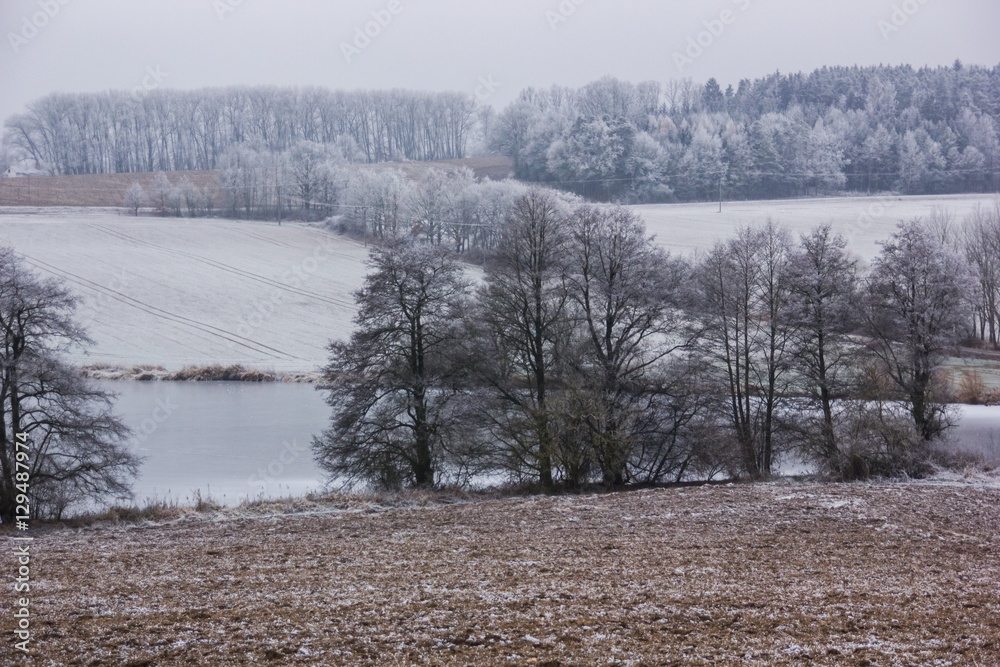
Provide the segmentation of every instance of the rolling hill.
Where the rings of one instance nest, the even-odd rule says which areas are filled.
[[[82,299],[78,314],[96,342],[89,355],[75,355],[78,364],[161,365],[172,371],[188,365],[239,364],[262,370],[296,373],[313,371],[325,361],[327,341],[349,336],[354,312],[352,293],[362,284],[367,251],[363,244],[316,225],[207,219],[132,217],[113,209],[60,207],[0,207],[0,243],[12,246],[39,272],[66,280]],[[876,242],[890,234],[899,220],[930,215],[945,208],[960,220],[977,206],[993,206],[990,196],[963,195],[938,197],[846,198],[726,203],[721,214],[713,204],[635,206],[660,244],[681,254],[707,248],[742,224],[759,224],[770,217],[797,234],[829,221],[862,257],[869,260],[877,251]]]

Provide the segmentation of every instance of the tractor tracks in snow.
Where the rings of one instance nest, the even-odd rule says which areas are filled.
[[[179,326],[183,326],[211,336],[223,339],[233,344],[274,359],[284,359],[302,361],[306,360],[284,351],[224,329],[168,311],[132,297],[111,288],[55,266],[23,253],[17,253],[37,268],[104,295],[112,299]]]
[[[256,273],[235,267],[216,260],[209,259],[196,254],[137,238],[123,232],[92,223],[85,223],[86,226],[97,230],[114,237],[140,246],[144,246],[186,258],[241,277],[255,281],[292,294],[339,307],[354,309],[354,304],[344,299],[340,299],[302,288],[292,286]]]

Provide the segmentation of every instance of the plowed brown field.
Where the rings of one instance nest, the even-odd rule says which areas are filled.
[[[641,491],[604,495],[517,498],[409,507],[387,507],[358,500],[337,505],[306,505],[307,513],[253,516],[246,510],[186,518],[164,525],[36,530],[32,548],[33,665],[354,665],[984,665],[1000,665],[1000,489],[980,485],[771,483]],[[18,661],[9,629],[0,648],[0,664]],[[0,560],[13,580],[13,556]],[[4,611],[3,628],[11,628],[11,612]]]

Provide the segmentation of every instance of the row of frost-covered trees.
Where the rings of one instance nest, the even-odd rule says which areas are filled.
[[[319,462],[336,477],[386,486],[427,486],[496,474],[549,487],[556,485],[651,483],[727,475],[757,479],[775,473],[781,461],[800,460],[842,477],[924,472],[932,444],[948,429],[948,387],[940,371],[944,356],[973,333],[977,273],[958,248],[942,241],[947,232],[942,220],[902,223],[869,268],[862,270],[842,239],[827,225],[796,239],[776,223],[744,228],[695,259],[672,257],[654,245],[636,214],[624,208],[582,204],[551,191],[533,190],[518,197],[504,223],[498,246],[481,280],[472,281],[448,249],[407,235],[389,235],[371,253],[371,271],[358,298],[357,330],[348,342],[333,342],[323,385],[334,413],[330,428],[313,443]]]
[[[689,80],[631,83],[608,78],[577,88],[526,89],[499,113],[466,94],[401,91],[344,92],[315,88],[241,87],[192,91],[155,90],[142,93],[53,94],[37,100],[6,122],[4,141],[13,158],[31,158],[58,174],[229,169],[247,152],[296,165],[290,153],[302,144],[326,146],[350,163],[461,158],[469,151],[488,150],[511,157],[517,178],[546,183],[598,200],[621,202],[767,198],[843,192],[897,191],[912,194],[1000,190],[1000,67],[964,66],[957,61],[952,67],[826,67],[807,74],[775,75],[723,87],[713,78],[701,86]]]
[[[317,88],[233,87],[185,91],[163,89],[139,93],[120,91],[80,94],[53,93],[29,104],[27,110],[6,120],[5,142],[20,155],[46,165],[54,174],[82,174],[216,169],[227,150],[242,143],[275,152],[286,151],[301,141],[343,146],[352,159],[368,162],[396,160],[432,160],[464,157],[475,108],[471,96],[454,93],[427,93],[401,90],[344,92]]]
[[[808,74],[774,75],[724,88],[713,78],[702,86],[687,80],[633,84],[608,78],[578,88],[528,89],[489,122],[488,134],[493,149],[512,157],[518,178],[547,183],[600,200],[647,201],[766,198],[846,191],[861,192],[892,190],[913,194],[968,191],[998,191],[1000,163],[1000,68],[966,67],[957,61],[952,67],[914,69],[910,67],[823,68]]]
[[[470,169],[427,167],[418,179],[410,179],[402,171],[358,166],[349,167],[336,147],[302,141],[287,152],[258,151],[246,146],[233,147],[222,157],[217,183],[197,185],[185,175],[158,173],[147,188],[133,182],[123,197],[122,205],[131,215],[147,209],[164,216],[202,216],[217,213],[240,219],[336,219],[342,231],[366,237],[406,234],[423,237],[433,244],[448,246],[460,253],[474,252],[480,258],[498,245],[501,229],[517,196],[528,191],[528,186],[512,180],[476,180]]]

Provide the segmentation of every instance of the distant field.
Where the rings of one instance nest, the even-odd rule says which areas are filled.
[[[14,178],[0,178],[0,206],[87,207],[121,207],[125,193],[131,183],[138,182],[147,193],[151,193],[155,172],[135,173],[53,176],[41,176]],[[207,189],[215,201],[220,201],[220,193],[215,171],[165,172],[173,185],[178,185],[185,176],[199,189]]]
[[[173,371],[187,365],[242,364],[265,370],[296,372],[315,370],[326,359],[325,344],[331,339],[349,336],[354,312],[352,292],[362,284],[367,254],[365,246],[314,226],[300,224],[123,216],[105,209],[0,209],[0,243],[13,246],[38,272],[63,279],[82,299],[78,315],[97,344],[88,356],[76,355],[73,360],[81,364],[162,364]]]
[[[333,499],[330,504],[295,500],[295,514],[278,514],[280,506],[186,518],[167,523],[35,531],[31,566],[42,574],[30,600],[39,611],[32,646],[38,665],[552,665],[742,665],[750,667],[938,665],[994,667],[1000,658],[1000,492],[990,484],[822,484],[774,483],[653,490],[614,494],[519,498],[421,506],[386,506],[356,498]],[[12,664],[12,638],[0,644],[0,663]],[[3,562],[9,572],[17,571],[13,549]]]
[[[0,243],[14,246],[38,271],[65,279],[83,299],[79,314],[97,343],[90,357],[78,357],[79,363],[120,365],[157,364],[175,371],[186,365],[242,364],[261,370],[311,372],[325,361],[327,340],[349,336],[354,312],[352,293],[362,284],[368,250],[360,243],[306,224],[126,216],[117,209],[57,207],[0,207]],[[978,205],[992,205],[993,199],[985,196],[913,197],[887,200],[848,198],[725,204],[722,215],[707,203],[633,207],[643,216],[660,243],[680,253],[707,248],[742,224],[760,223],[769,215],[799,234],[826,220],[847,236],[853,250],[869,259],[877,249],[875,243],[893,231],[897,220],[929,215],[936,207],[945,207],[960,219]],[[1000,361],[976,361],[989,388],[1000,388]],[[878,216],[863,217],[873,210],[881,211]],[[957,364],[956,375],[967,365]]]
[[[0,178],[0,206],[46,206],[120,207],[127,189],[133,182],[138,182],[147,192],[151,191],[155,173],[138,173],[24,177],[20,178]],[[358,164],[353,167],[360,170],[399,169],[412,178],[417,178],[431,168],[451,168],[464,166],[472,170],[477,178],[488,177],[499,181],[511,175],[513,163],[506,157],[487,156],[443,161],[367,164]],[[216,203],[222,200],[215,171],[165,172],[171,183],[176,184],[186,177],[196,186],[209,191]]]
[[[886,239],[895,229],[898,221],[929,217],[937,209],[948,211],[959,223],[978,206],[992,206],[998,195],[950,195],[944,196],[872,197],[846,197],[738,202],[724,202],[722,212],[718,213],[718,203],[697,203],[631,206],[645,219],[649,232],[655,234],[660,244],[676,252],[686,253],[710,248],[714,242],[730,236],[739,226],[764,223],[769,217],[789,229],[796,235],[807,233],[817,225],[828,223],[846,238],[852,250],[866,261],[878,253],[877,242]]]

